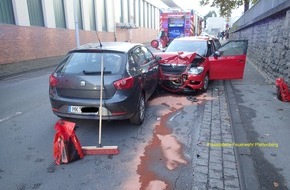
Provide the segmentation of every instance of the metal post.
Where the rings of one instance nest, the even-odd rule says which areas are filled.
[[[76,43],[78,48],[80,46],[79,33],[78,21],[78,17],[77,12],[78,14],[77,10],[77,6],[76,8],[77,3],[75,2],[78,0],[74,0],[74,11],[75,25],[75,29]]]

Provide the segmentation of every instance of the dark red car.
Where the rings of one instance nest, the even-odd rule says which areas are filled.
[[[155,53],[163,58],[160,62],[160,85],[165,89],[173,92],[184,91],[192,91],[199,90],[206,91],[210,80],[220,79],[242,79],[246,62],[247,42],[246,40],[241,40],[229,41],[221,47],[219,40],[218,39],[209,37],[185,37],[181,38],[177,38],[172,41],[165,52]],[[158,48],[158,42],[154,40],[151,44],[154,48]]]

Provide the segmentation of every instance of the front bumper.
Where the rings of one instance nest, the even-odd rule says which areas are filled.
[[[190,89],[193,90],[198,90],[203,88],[204,82],[204,77],[202,74],[198,75],[190,75],[186,73],[184,73],[180,75],[169,74],[165,74],[163,73],[160,78],[160,86],[167,90],[172,92],[187,91]]]

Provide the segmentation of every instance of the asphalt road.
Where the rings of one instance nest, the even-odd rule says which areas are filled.
[[[190,189],[192,185],[192,156],[196,139],[194,126],[199,125],[201,112],[203,111],[203,104],[192,106],[192,102],[184,96],[177,96],[160,91],[148,102],[145,123],[139,127],[131,125],[126,121],[103,122],[102,145],[119,145],[120,154],[112,156],[103,155],[87,156],[81,160],[65,165],[55,165],[53,158],[53,152],[54,124],[59,120],[51,111],[48,95],[48,78],[51,68],[6,79],[0,80],[0,109],[0,189],[103,189],[143,189],[147,187],[154,188],[154,186],[180,189]],[[73,120],[77,126],[77,135],[82,145],[97,145],[98,139],[98,121]]]

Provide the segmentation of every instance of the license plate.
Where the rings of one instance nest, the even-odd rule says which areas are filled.
[[[163,79],[166,80],[172,80],[170,81],[174,80],[178,80],[178,77],[170,76],[164,76]]]
[[[71,113],[79,113],[77,114],[82,113],[82,109],[81,111],[82,107],[78,106],[69,106],[68,108],[68,112]]]

